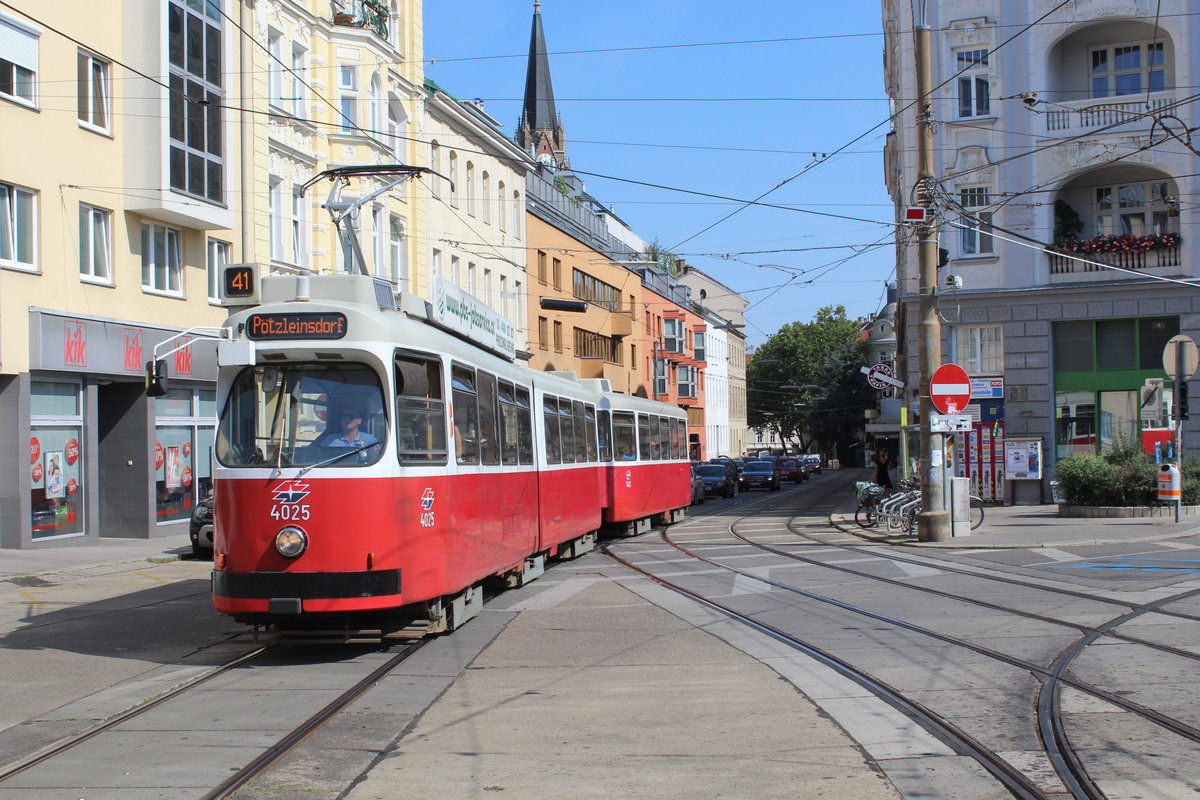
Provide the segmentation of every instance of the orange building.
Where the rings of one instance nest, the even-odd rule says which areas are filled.
[[[613,263],[611,257],[571,236],[535,213],[528,213],[526,222],[528,307],[530,367],[537,370],[574,370],[580,377],[609,379],[613,391],[629,394],[644,394],[638,337],[631,337],[640,307],[641,285],[637,275]],[[583,312],[564,309],[586,302]],[[533,177],[527,185],[535,186],[538,179]]]
[[[649,384],[652,398],[686,408],[688,415],[689,452],[694,461],[707,458],[704,385],[706,323],[703,318],[689,309],[684,289],[669,276],[654,267],[641,268],[643,322],[638,331],[645,355],[642,366]]]

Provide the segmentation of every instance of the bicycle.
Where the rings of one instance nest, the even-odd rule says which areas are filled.
[[[870,482],[856,482],[856,493],[859,503],[855,513],[855,521],[860,527],[869,528],[876,526],[882,518],[889,530],[899,529],[909,534],[922,508],[920,489],[915,482],[901,480],[900,485],[902,491],[888,495],[883,487]],[[975,530],[982,525],[985,514],[982,498],[970,494],[970,530]]]
[[[860,527],[867,528],[874,527],[878,523],[877,507],[879,503],[885,496],[885,491],[883,487],[868,481],[861,481],[856,483],[856,493],[859,504],[855,512],[855,521]]]

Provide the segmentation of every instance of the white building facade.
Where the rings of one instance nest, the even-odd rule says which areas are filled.
[[[1147,378],[1163,376],[1161,350],[1173,334],[1200,334],[1200,288],[1170,282],[1196,279],[1196,152],[1171,134],[1200,124],[1192,87],[1200,77],[1200,57],[1191,46],[1200,31],[1200,21],[1188,0],[1080,0],[1062,5],[1046,0],[930,0],[926,22],[932,30],[937,214],[947,262],[938,275],[943,362],[956,362],[977,380],[970,409],[977,429],[960,450],[960,464],[984,498],[1010,502],[1048,502],[1054,460],[1076,452],[1098,453],[1120,441],[1137,442],[1150,453],[1165,436],[1165,425],[1141,420],[1137,391]],[[913,203],[919,156],[911,0],[885,0],[884,5],[886,84],[896,115],[885,154],[886,181],[898,211]],[[918,260],[915,245],[898,243],[898,369],[911,388],[917,385]],[[1003,472],[1003,443],[1015,440],[1040,442],[1046,466],[1042,480],[1013,480]],[[910,388],[905,400],[915,409],[916,397]]]

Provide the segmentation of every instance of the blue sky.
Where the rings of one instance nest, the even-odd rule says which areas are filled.
[[[671,0],[614,1],[544,0],[542,10],[557,104],[574,170],[749,201],[787,180],[762,201],[859,220],[751,206],[705,231],[739,204],[583,174],[591,194],[610,207],[644,239],[666,247],[745,296],[751,302],[746,333],[755,346],[785,323],[810,320],[821,306],[842,304],[851,318],[865,316],[881,308],[885,281],[892,278],[895,260],[888,220],[894,216],[883,183],[882,156],[888,108],[883,87],[881,17],[878,0],[845,0],[834,5],[793,0],[747,0],[734,4]],[[424,13],[426,74],[460,99],[483,98],[488,112],[512,135],[520,113],[533,4],[524,0],[431,0]],[[878,247],[837,265],[860,248],[881,243]]]

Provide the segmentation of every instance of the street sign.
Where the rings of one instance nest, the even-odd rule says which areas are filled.
[[[1163,418],[1163,386],[1164,380],[1160,378],[1148,378],[1139,392],[1140,419],[1145,422],[1161,422]]]
[[[928,218],[928,210],[924,207],[906,207],[904,214],[904,222],[926,222]]]
[[[1184,380],[1189,380],[1195,372],[1200,361],[1200,353],[1195,342],[1189,336],[1181,334],[1171,338],[1163,349],[1163,368],[1173,381]],[[1184,373],[1182,376],[1176,374],[1178,370],[1178,356],[1176,351],[1181,348],[1183,359],[1182,365]]]
[[[946,414],[956,414],[967,405],[971,396],[970,378],[962,368],[955,364],[945,364],[937,369],[932,376],[930,384],[930,392],[932,403],[937,410]]]
[[[860,371],[867,375],[868,383],[874,388],[882,390],[892,386],[898,388],[903,388],[906,383],[893,377],[893,372],[891,367],[885,363],[879,363],[869,368],[861,366]]]
[[[945,433],[968,432],[972,430],[973,424],[972,416],[965,414],[930,414],[930,430],[934,433]]]

